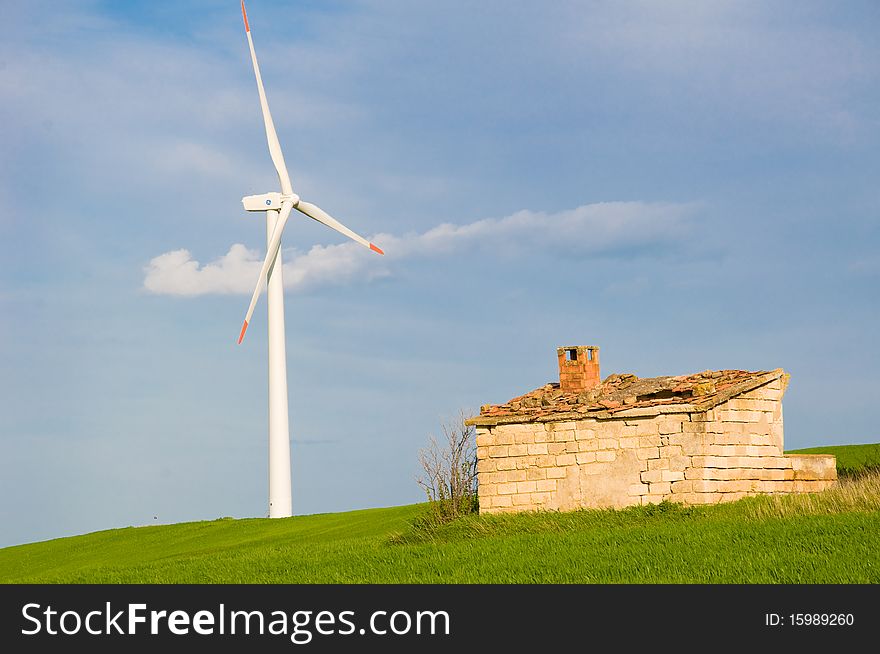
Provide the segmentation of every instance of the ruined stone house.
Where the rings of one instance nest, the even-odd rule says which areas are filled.
[[[601,381],[598,346],[558,347],[559,382],[548,384],[501,405],[487,405],[467,423],[476,426],[480,512],[490,513],[535,510],[570,510],[585,507],[622,507],[668,500],[688,504],[713,504],[762,493],[816,492],[829,487],[837,481],[834,455],[784,455],[782,399],[790,376],[781,369],[755,372],[739,370],[707,371],[685,376],[670,376],[641,379],[631,374],[614,374]]]

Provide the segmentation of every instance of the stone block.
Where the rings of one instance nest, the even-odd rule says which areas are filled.
[[[702,434],[706,432],[706,423],[701,421],[697,422],[682,422],[682,434]]]
[[[526,481],[527,477],[526,471],[522,469],[517,469],[515,470],[507,471],[506,474],[508,482],[515,482]]]
[[[560,479],[566,477],[566,472],[564,468],[559,467],[547,468],[547,479]]]
[[[548,423],[554,431],[573,431],[577,428],[577,424],[573,421],[563,421],[565,422]]]
[[[617,438],[598,438],[598,449],[603,450],[608,450],[610,449],[615,450],[619,448],[619,444]]]
[[[644,434],[640,433],[640,428],[636,426],[624,424],[621,428],[620,434],[618,439],[625,438],[637,437]]]
[[[784,481],[763,481],[762,485],[764,492],[781,493],[785,493],[785,494],[794,492],[794,480],[786,480]]]
[[[793,469],[761,469],[756,471],[756,478],[768,481],[787,481],[794,480],[795,476],[795,473]]]
[[[624,418],[628,424],[633,419],[637,419],[641,418],[645,419],[649,419],[660,414],[659,406],[649,406],[647,407],[635,407],[631,409],[626,409],[616,412],[616,415],[620,418]]]
[[[501,508],[508,507],[512,506],[512,495],[507,495],[503,496],[499,495],[492,498],[492,508]]]
[[[489,459],[477,460],[477,472],[480,473],[494,472],[496,469],[496,460]]]
[[[683,448],[681,445],[671,444],[660,447],[659,454],[661,458],[670,458],[682,455],[683,453]]]
[[[669,469],[676,471],[683,471],[692,466],[692,457],[688,456],[673,456],[668,459],[669,463]]]
[[[540,492],[536,493],[531,493],[531,501],[534,506],[540,507],[550,502],[551,497],[550,493]]]
[[[721,433],[713,434],[710,443],[707,443],[708,446],[741,446],[755,444],[752,436],[748,434],[726,432],[728,433]]]
[[[704,448],[705,455],[731,457],[737,455],[737,446],[731,445],[709,445]]]
[[[495,472],[487,472],[479,474],[479,485],[478,489],[480,492],[486,487],[492,486],[499,481],[499,473]]]
[[[744,398],[753,399],[773,401],[777,401],[781,400],[783,394],[782,390],[769,388],[766,384],[743,395]]]
[[[599,476],[608,475],[611,470],[613,463],[605,462],[597,462],[595,463],[586,464],[580,467],[581,472],[585,475],[590,476]]]
[[[592,439],[590,440],[578,441],[578,447],[579,451],[583,452],[588,451],[594,451],[598,450],[598,443],[596,439]]]
[[[483,496],[489,497],[497,494],[497,489],[496,484],[492,483],[480,483],[478,490],[478,495],[482,502]]]
[[[720,434],[729,433],[729,425],[720,421],[708,421],[704,423],[704,430],[706,434]]]
[[[598,423],[597,419],[593,418],[584,419],[578,420],[574,422],[574,429],[577,431],[594,429]]]
[[[721,493],[703,492],[690,493],[674,494],[671,499],[676,499],[692,505],[701,505],[714,504],[719,502],[721,497]]]
[[[582,464],[591,463],[596,461],[596,452],[579,452],[576,456],[576,460],[578,464]]]
[[[548,454],[548,447],[546,443],[534,443],[528,445],[527,449],[529,455],[541,455]]]
[[[493,445],[495,444],[493,436],[489,430],[485,428],[477,428],[476,431],[476,443],[477,447]]]
[[[612,420],[614,419],[601,422],[597,426],[597,435],[601,438],[605,438],[616,439],[621,436],[625,425],[625,420]]]
[[[579,452],[579,443],[575,441],[571,441],[566,443],[565,444],[565,452],[572,454]]]
[[[586,440],[595,440],[597,436],[596,435],[596,431],[593,429],[578,429],[575,433],[575,439],[579,441]]]
[[[576,458],[574,454],[567,453],[556,456],[556,462],[557,466],[566,466],[573,465],[577,463]]]
[[[555,467],[555,455],[540,455],[535,457],[536,462],[536,466],[543,468],[551,467]]]
[[[653,434],[651,435],[643,435],[639,437],[638,442],[638,447],[659,447],[661,444],[661,434]]]
[[[497,495],[511,495],[516,493],[516,485],[515,481],[510,483],[502,483],[497,485]]]
[[[725,457],[711,456],[692,456],[692,465],[697,468],[724,467],[728,467]]]
[[[792,465],[795,480],[834,480],[837,478],[836,467],[836,457],[832,455],[789,455],[788,458]]]
[[[534,466],[535,468],[537,456],[524,456],[512,459],[515,463],[516,469],[522,470],[526,470]]]
[[[640,448],[636,450],[637,459],[641,460],[656,459],[660,457],[658,447],[647,447],[645,448]]]
[[[793,491],[799,493],[810,493],[819,492],[831,486],[833,484],[828,480],[796,480],[790,482],[793,486]]]
[[[517,493],[521,494],[524,493],[531,493],[536,491],[537,489],[535,481],[521,481],[516,484]]]
[[[537,491],[542,492],[555,492],[557,488],[557,481],[554,479],[546,479],[544,480],[540,480],[536,482]]]
[[[777,457],[782,456],[782,452],[774,445],[747,445],[743,446],[738,446],[742,448],[742,455],[748,456],[767,457]]]
[[[689,455],[699,455],[704,454],[704,439],[702,435],[692,434],[672,434],[669,439],[669,446],[675,446],[680,447],[683,453]]]
[[[693,492],[693,485],[691,481],[687,480],[680,481],[671,482],[670,487],[672,493],[683,493],[685,494]]]
[[[477,446],[477,455],[478,459],[482,459],[489,458],[489,446]]]
[[[641,472],[641,481],[646,483],[651,482],[656,483],[662,481],[663,470],[649,470]]]
[[[671,482],[660,482],[656,483],[649,483],[649,490],[650,494],[655,495],[667,495],[671,493]]]
[[[532,505],[531,498],[530,494],[517,494],[512,497],[512,502],[514,506],[523,507],[527,507]]]
[[[640,437],[636,436],[632,436],[628,437],[622,437],[618,440],[620,449],[634,449],[639,447]],[[658,438],[659,441],[659,435]]]
[[[512,470],[516,468],[516,459],[509,458],[505,457],[506,458],[490,459],[490,460],[494,461],[496,466],[496,470]]]
[[[495,428],[493,435],[494,437],[494,443],[499,446],[510,445],[514,443],[514,433],[509,426],[500,426]]]
[[[776,457],[753,457],[749,460],[761,461],[764,468],[793,468],[792,459],[787,456],[780,456]]]
[[[685,479],[692,480],[700,480],[705,479],[708,472],[716,469],[710,469],[699,467],[692,467],[684,470]]]
[[[682,424],[687,419],[679,415],[666,415],[658,420],[658,428],[659,434],[668,434],[681,433],[683,429]]]
[[[616,460],[616,452],[612,450],[603,450],[596,452],[596,461],[603,462],[610,462]]]
[[[566,443],[561,443],[554,442],[548,444],[548,454],[553,455],[557,455],[565,453],[566,449]]]
[[[722,405],[724,409],[751,411],[774,411],[778,403],[772,400],[754,399],[742,396],[740,397],[732,398]]]
[[[648,484],[638,483],[640,484],[632,484],[628,486],[628,496],[640,496],[648,493]]]
[[[672,482],[682,480],[684,479],[684,471],[660,470],[661,476],[660,481],[667,482]]]
[[[714,482],[716,486],[715,490],[725,493],[738,493],[761,492],[763,482],[755,480],[739,479]]]
[[[489,457],[495,458],[506,457],[508,456],[508,446],[489,446],[488,451]]]
[[[507,456],[511,457],[515,457],[524,456],[528,455],[528,445],[509,445],[507,449],[508,449]]]
[[[540,480],[546,479],[546,469],[537,467],[532,467],[526,470],[526,479],[535,481]]]
[[[670,469],[671,462],[669,458],[660,458],[658,459],[653,459],[647,460],[647,466],[648,470],[658,470]]]
[[[763,412],[759,411],[752,411],[727,409],[718,411],[720,417],[723,422],[752,423],[756,423],[761,421]]]
[[[575,440],[575,430],[557,430],[553,435],[553,441],[556,442],[562,442],[562,443]]]
[[[720,492],[720,484],[722,482],[711,480],[702,480],[691,480],[693,493],[707,493]]]

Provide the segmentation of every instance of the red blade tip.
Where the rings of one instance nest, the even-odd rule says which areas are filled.
[[[381,255],[384,255],[384,251],[377,246],[371,243],[370,244],[370,249],[376,252]]]
[[[244,320],[243,326],[241,330],[240,335],[238,340],[238,344],[241,344],[248,326],[248,322]]]
[[[249,26],[245,8],[244,0],[242,0],[241,5],[245,28],[246,28],[246,32],[249,32]]]

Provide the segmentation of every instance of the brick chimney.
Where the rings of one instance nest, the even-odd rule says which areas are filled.
[[[557,348],[560,384],[561,390],[569,392],[578,392],[590,390],[600,384],[600,379],[599,346],[570,346]]]

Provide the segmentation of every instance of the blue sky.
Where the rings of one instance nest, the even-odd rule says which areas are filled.
[[[555,347],[590,343],[601,346],[603,373],[684,374],[709,368],[785,369],[793,375],[785,403],[786,447],[876,441],[880,260],[880,121],[880,8],[875,2],[442,2],[251,2],[247,8],[272,112],[296,192],[386,249],[385,259],[363,252],[323,226],[293,215],[283,238],[295,513],[310,513],[419,502],[417,452],[457,410],[503,401],[556,378]],[[5,35],[0,47],[0,398],[0,546],[112,527],[267,513],[265,297],[242,346],[235,343],[265,243],[263,219],[241,211],[240,197],[275,189],[238,2],[35,2],[3,4]]]

